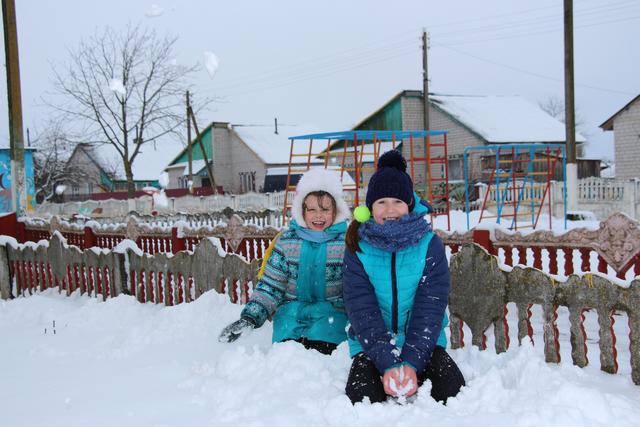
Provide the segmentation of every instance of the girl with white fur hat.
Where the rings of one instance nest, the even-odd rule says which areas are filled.
[[[289,228],[279,235],[262,275],[251,298],[241,313],[241,318],[224,328],[219,337],[220,342],[232,342],[250,330],[262,326],[269,316],[273,321],[273,342],[293,340],[325,354],[330,354],[346,337],[345,328],[347,321],[342,296],[343,258],[349,209],[343,198],[339,172],[322,169],[311,169],[300,178],[292,204],[292,218]]]

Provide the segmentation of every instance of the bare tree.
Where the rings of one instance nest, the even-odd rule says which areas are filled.
[[[67,181],[74,181],[78,182],[87,179],[82,169],[66,164],[76,145],[68,136],[68,132],[64,131],[63,122],[52,120],[35,137],[31,144],[36,149],[33,156],[34,166],[35,195],[38,203],[52,199],[56,194],[56,187],[61,183]]]
[[[198,69],[198,65],[182,66],[175,63],[174,50],[178,38],[170,36],[160,36],[154,31],[130,25],[121,33],[110,27],[98,31],[91,37],[82,41],[77,49],[70,51],[70,60],[63,72],[53,67],[56,92],[63,99],[61,103],[49,102],[52,106],[66,114],[68,118],[82,127],[86,138],[83,142],[112,145],[121,159],[128,186],[128,198],[133,197],[135,189],[131,167],[143,146],[171,133],[181,138],[180,127],[184,125],[184,95],[189,86],[189,77]]]
[[[556,96],[550,96],[542,101],[538,102],[539,107],[544,111],[564,124],[565,122],[565,108],[564,101],[560,98]],[[575,124],[576,131],[586,136],[587,134],[585,130],[585,123],[583,118],[578,111],[576,111]],[[584,149],[583,144],[580,144],[578,148],[578,155],[580,156],[584,155]]]

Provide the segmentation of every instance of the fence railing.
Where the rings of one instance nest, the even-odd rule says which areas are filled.
[[[238,254],[249,260],[262,258],[263,254],[270,242],[281,229],[270,226],[260,226],[255,224],[268,222],[281,223],[281,217],[271,211],[245,215],[247,220],[230,210],[224,210],[229,217],[216,214],[189,217],[190,222],[184,221],[173,222],[171,227],[154,224],[139,223],[137,216],[129,216],[126,223],[102,224],[93,221],[74,223],[60,220],[56,215],[47,221],[19,221],[13,216],[14,225],[6,224],[6,230],[15,230],[15,232],[4,232],[16,238],[19,243],[47,240],[57,231],[71,244],[83,249],[94,247],[109,249],[115,248],[125,240],[131,240],[146,254],[171,253],[175,254],[182,250],[193,250],[201,240],[211,237],[218,238],[225,252]],[[196,225],[190,227],[189,223]]]
[[[573,363],[581,367],[588,363],[583,315],[586,310],[593,310],[598,314],[601,370],[616,373],[618,366],[613,315],[623,312],[628,319],[632,380],[640,385],[640,230],[638,222],[622,214],[616,214],[604,221],[598,230],[574,229],[562,235],[541,231],[526,234],[477,229],[463,234],[436,231],[443,239],[451,258],[452,288],[450,302],[452,346],[464,346],[463,322],[472,330],[472,344],[486,348],[486,329],[493,324],[496,352],[504,351],[510,346],[505,306],[512,303],[518,307],[518,340],[532,335],[531,305],[541,305],[543,314],[545,357],[548,362],[559,362],[558,326],[556,320],[558,307],[566,307],[569,312]],[[260,254],[255,245],[253,255],[247,254],[250,262],[225,250],[221,239],[195,235],[188,252],[186,237],[172,236],[178,243],[171,242],[172,256],[154,248],[155,254],[146,254],[137,248],[124,245],[113,251],[97,251],[69,246],[58,231],[46,243],[21,245],[16,242],[0,244],[0,291],[3,298],[30,294],[35,290],[57,287],[68,294],[76,290],[107,298],[127,292],[140,300],[166,304],[189,302],[208,289],[227,293],[234,302],[246,301],[256,280]],[[226,242],[245,242],[253,227],[242,225],[240,217],[227,224]]]
[[[82,250],[74,246],[68,246],[63,236],[56,232],[46,244],[30,245],[8,244],[0,245],[0,294],[3,299],[29,295],[35,292],[55,287],[69,295],[77,290],[81,293],[105,299],[123,294],[133,295],[141,302],[151,302],[171,305],[192,301],[208,290],[213,289],[220,293],[227,293],[232,302],[246,302],[261,262],[256,259],[250,262],[235,254],[225,254],[217,239],[204,239],[190,252],[183,251],[173,256],[166,254],[149,255],[128,247],[120,251],[104,251]]]
[[[533,329],[531,321],[531,306],[538,305],[542,306],[543,320],[543,334],[545,361],[553,363],[560,363],[559,327],[557,321],[559,306],[568,308],[570,325],[569,332],[573,364],[584,368],[589,362],[587,355],[587,339],[596,339],[599,344],[601,370],[615,374],[618,370],[614,314],[626,313],[629,322],[630,358],[633,383],[640,385],[640,280],[634,280],[629,288],[623,288],[605,277],[593,275],[572,276],[565,282],[557,282],[550,276],[535,268],[515,266],[510,272],[499,268],[495,258],[477,245],[464,245],[451,259],[452,287],[449,303],[452,349],[464,346],[463,323],[467,324],[472,333],[472,343],[482,349],[486,348],[486,330],[493,325],[495,340],[495,352],[506,352],[510,344],[506,305],[514,302],[517,308],[518,343],[527,336],[533,341]],[[588,310],[595,310],[600,328],[596,337],[588,337],[584,325],[584,313]]]

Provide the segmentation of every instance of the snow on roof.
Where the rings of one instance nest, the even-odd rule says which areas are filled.
[[[141,148],[139,153],[134,160],[132,167],[134,180],[158,180],[166,165],[178,155],[184,148],[182,144],[172,139],[162,141],[146,142]],[[116,174],[115,179],[120,180],[126,180],[121,158],[112,144],[102,144],[97,146],[93,145],[93,159],[98,162],[105,171],[110,172],[114,171],[114,166]]]
[[[565,125],[547,113],[538,106],[531,103],[519,96],[479,96],[433,95],[429,98],[438,107],[455,118],[490,143],[559,143],[565,141]],[[576,132],[576,142],[585,142],[586,138]]]
[[[192,160],[192,170],[193,174],[197,174],[204,169],[206,164],[202,158],[198,160]],[[188,162],[182,162],[180,163],[176,163],[172,165],[167,166],[164,170],[183,168],[183,176],[188,176]]]
[[[313,126],[304,126],[282,125],[278,125],[278,134],[274,133],[274,126],[252,126],[234,125],[233,129],[240,137],[262,160],[265,164],[288,164],[291,145],[289,137],[306,134],[317,133],[318,129]],[[306,156],[294,157],[293,163],[307,163],[307,155],[309,152],[309,142],[305,140],[301,140],[294,143],[294,154],[304,154]],[[318,141],[313,143],[312,149],[312,153],[319,153],[326,148],[326,142],[322,143]]]
[[[273,167],[267,169],[266,176],[280,175],[288,175],[288,167]],[[341,177],[341,181],[344,186],[351,185],[352,187],[356,183],[346,170]],[[335,170],[340,172],[340,167],[330,166],[326,169]],[[294,173],[294,174],[298,174],[302,172]]]

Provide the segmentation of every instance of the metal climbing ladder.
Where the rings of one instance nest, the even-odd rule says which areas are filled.
[[[468,154],[472,151],[484,151],[491,150],[495,152],[495,157],[482,202],[479,222],[488,219],[495,219],[499,225],[503,219],[510,219],[509,229],[515,230],[526,227],[536,228],[544,208],[548,207],[549,229],[552,229],[552,206],[551,183],[560,158],[562,161],[563,182],[567,182],[565,178],[566,160],[564,154],[564,144],[514,144],[508,145],[477,147],[466,147],[464,154],[464,166],[466,194],[467,225],[469,229],[469,181]],[[566,199],[566,186],[563,193]],[[566,200],[564,206],[566,219]]]

